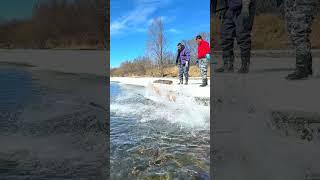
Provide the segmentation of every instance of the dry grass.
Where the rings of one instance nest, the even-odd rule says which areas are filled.
[[[169,77],[177,77],[178,75],[178,67],[176,66],[171,66],[173,67],[168,67],[164,69],[164,76]],[[191,65],[189,71],[189,76],[192,77],[200,77],[200,72],[199,68],[195,65]],[[147,76],[152,76],[159,77],[160,75],[159,71],[156,69],[153,69],[149,70],[156,73],[150,74],[147,73]],[[208,66],[208,76],[210,73],[210,69]]]
[[[290,43],[288,37],[285,20],[282,17],[274,15],[264,14],[255,17],[255,20],[252,33],[252,49],[263,49],[267,50],[274,49],[290,49]],[[311,36],[310,37],[312,44],[313,49],[320,49],[320,18],[319,16],[315,18],[313,23]],[[213,25],[212,28],[214,40],[214,45],[220,50],[220,31],[221,25],[219,21],[215,21],[219,23],[217,25]]]
[[[272,15],[264,15],[262,16],[257,16],[255,22],[252,34],[253,36],[253,44],[252,44],[254,49],[286,49],[290,48],[290,44],[286,27],[285,20],[280,17]],[[320,48],[320,17],[316,17],[314,21],[312,27],[312,32],[310,38],[312,43],[312,47],[316,49]]]
[[[143,75],[141,74],[130,73],[123,75],[120,73],[116,72],[116,70],[111,73],[112,76],[117,76],[134,77],[132,76],[138,77],[136,76],[145,77],[162,77],[162,76],[159,69],[155,68],[152,68],[147,70],[146,74]],[[172,66],[164,68],[163,73],[164,71],[164,77],[178,77],[178,67],[176,66]],[[189,76],[192,77],[200,77],[200,72],[199,68],[195,65],[191,65],[189,71]],[[208,67],[208,77],[210,74],[210,67]]]
[[[288,39],[286,27],[283,20],[279,17],[272,15],[264,15],[262,16],[256,16],[254,24],[252,34],[252,47],[255,49],[286,49],[288,46]]]
[[[312,30],[313,31],[311,35],[311,39],[312,47],[315,49],[320,49],[320,17],[317,17],[314,21],[313,25]]]

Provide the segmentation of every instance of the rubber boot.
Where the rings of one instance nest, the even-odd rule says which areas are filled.
[[[223,66],[217,69],[216,68],[216,72],[225,72],[225,71],[229,72],[233,72],[234,70],[234,68],[233,63],[225,63]]]
[[[183,80],[180,80],[178,84],[179,85],[183,84]]]
[[[207,86],[207,79],[203,79],[202,81],[202,85],[201,83],[200,87],[204,87]]]
[[[289,80],[298,80],[307,78],[311,73],[312,75],[312,67],[310,61],[310,56],[298,55],[296,57],[296,68],[294,72],[287,75],[286,79]]]
[[[249,71],[250,62],[250,58],[246,57],[242,57],[241,59],[242,61],[240,69],[239,68],[238,73],[248,73]]]
[[[185,83],[185,85],[188,85],[188,78],[186,78]]]
[[[307,64],[308,68],[308,75],[312,75],[311,76],[313,75],[312,64],[312,55],[310,55],[312,54],[308,55],[308,60]]]
[[[312,65],[312,61],[308,66],[308,75],[312,76],[313,74]]]
[[[306,67],[297,67],[295,71],[292,73],[287,75],[286,79],[289,80],[298,80],[307,78],[310,74],[309,67],[305,66]]]

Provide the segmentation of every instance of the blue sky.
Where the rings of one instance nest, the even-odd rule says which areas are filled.
[[[168,42],[168,47],[170,51],[175,51],[176,46],[179,41],[186,39],[186,40],[194,38],[199,32],[210,32],[210,0],[127,0],[110,0],[110,53],[111,67],[118,67],[120,63],[126,60],[131,60],[139,56],[143,56],[146,51],[147,30],[152,19],[157,18],[161,18],[164,24],[166,37]]]
[[[0,21],[2,20],[6,20],[14,18],[19,19],[23,18],[27,18],[31,16],[32,15],[32,11],[33,5],[35,0],[1,0],[0,13]]]

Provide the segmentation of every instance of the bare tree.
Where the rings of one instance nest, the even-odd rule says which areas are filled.
[[[32,16],[29,18],[17,20],[12,19],[0,24],[0,42],[2,47],[15,48],[40,48],[73,47],[104,48],[106,44],[106,35],[107,30],[106,23],[107,18],[106,15],[110,11],[106,11],[106,0],[45,0],[47,1],[39,0],[34,0],[33,7]]]
[[[153,67],[152,61],[147,57],[145,56],[141,56],[136,58],[135,58],[132,60],[127,60],[121,63],[120,67],[111,69],[111,76],[129,76],[133,75],[138,76],[143,76],[147,74],[148,70],[152,69]]]
[[[162,76],[164,76],[164,71],[163,71],[165,64],[165,58],[167,43],[166,45],[166,40],[164,32],[164,26],[162,20],[159,18],[155,19],[154,19],[150,26],[148,31],[149,35],[147,43],[147,48],[149,51],[150,56],[154,59],[159,71]]]
[[[175,64],[176,56],[173,52],[166,52],[165,55],[164,59],[165,61],[165,65],[167,66],[174,65]]]
[[[210,40],[210,33],[206,32],[200,32],[199,34],[201,35],[204,40],[209,42]]]

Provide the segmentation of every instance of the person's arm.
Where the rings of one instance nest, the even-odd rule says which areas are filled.
[[[205,55],[205,57],[207,53],[208,55],[210,52],[210,45],[207,41],[206,43],[206,47],[205,45],[206,49],[205,53],[206,51]]]
[[[186,64],[188,67],[190,60],[190,52],[187,48],[185,51]]]
[[[187,61],[190,61],[190,51],[188,50],[186,50],[186,55],[185,53]]]
[[[178,65],[179,55],[180,57],[180,53],[181,52],[177,51],[176,64],[177,65]]]

